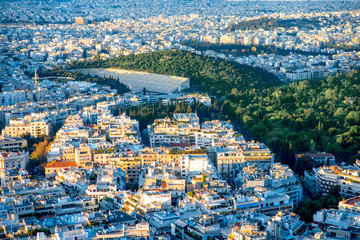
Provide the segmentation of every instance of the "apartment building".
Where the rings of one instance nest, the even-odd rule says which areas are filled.
[[[208,151],[208,155],[210,159],[211,159],[213,164],[217,169],[220,175],[224,177],[226,179],[231,177],[232,176],[234,164],[243,163],[244,161],[244,156],[241,148],[239,147],[216,147]]]
[[[309,194],[313,196],[315,193],[316,195],[316,178],[315,174],[316,170],[312,169],[313,170],[308,170],[304,171],[304,189],[306,189]]]
[[[234,166],[237,164],[246,163],[251,163],[255,164],[258,163],[265,164],[270,166],[273,162],[274,156],[266,145],[262,143],[255,143],[251,142],[251,143],[244,144],[232,146],[220,147],[210,148],[208,154],[213,164],[217,169],[220,175],[221,175],[226,179],[232,177],[233,175]]]
[[[338,206],[340,211],[345,212],[351,213],[360,214],[360,196],[358,196],[348,199],[346,199],[342,201],[340,201]]]
[[[244,222],[239,226],[235,226],[232,230],[232,235],[234,236],[234,240],[241,240],[245,239],[254,240],[265,240],[269,237],[267,237],[267,232],[264,230],[260,230],[260,224],[256,222]]]
[[[25,102],[27,100],[25,91],[11,91],[7,92],[4,92],[0,94],[0,106],[5,106],[14,105],[17,103]]]
[[[4,136],[0,136],[0,149],[7,151],[19,151],[19,150],[27,145],[27,141],[25,139],[18,137],[12,137]]]
[[[167,118],[155,120],[153,124],[148,126],[148,132],[150,140],[150,146],[154,147],[162,145],[175,146],[187,146],[206,147],[224,145],[231,143],[243,144],[245,141],[243,137],[235,131],[233,130],[233,126],[228,122],[216,120],[204,122],[200,127],[199,123],[199,119],[196,114],[184,114],[174,114],[174,119]]]
[[[313,169],[315,177],[316,192],[323,194],[329,194],[329,190],[333,187],[340,186],[340,194],[344,197],[349,198],[354,197],[360,194],[360,173],[358,168],[354,166],[334,166],[328,167],[321,167],[317,169]],[[305,181],[311,181],[310,177],[311,179],[311,174],[307,174],[310,176],[304,176],[306,177]]]
[[[76,115],[71,115],[65,119],[64,125],[68,126],[69,127],[82,127],[84,126],[84,122],[82,118],[79,114],[74,114]]]
[[[126,172],[126,182],[130,184],[137,184],[139,181],[139,175],[141,171],[142,167],[142,159],[138,152],[124,152],[113,157],[115,166],[120,168],[124,171]]]
[[[9,124],[10,125],[5,127],[2,131],[2,135],[6,136],[15,137],[19,137],[24,135],[29,134],[34,137],[39,137],[43,135],[49,135],[51,131],[51,125],[48,119],[33,119],[28,115],[21,119],[14,119],[10,120]]]
[[[112,154],[110,153],[103,152],[99,152],[97,153],[95,149],[94,152],[93,156],[94,162],[94,164],[100,164],[102,165],[111,164],[112,160],[111,162],[112,158],[111,159]]]
[[[260,209],[258,209],[258,212],[269,216],[273,216],[275,214],[279,211],[287,211],[291,212],[293,209],[293,204],[289,196],[284,193],[279,193],[265,189],[258,188],[255,194],[255,196],[259,198]]]
[[[25,151],[21,151],[23,152],[1,152],[0,155],[0,167],[1,169],[8,168],[18,168],[25,169],[28,163],[29,159],[29,153]]]
[[[121,115],[117,117],[113,117],[110,122],[109,126],[107,128],[109,138],[112,139],[123,138],[127,136],[134,136],[134,137],[139,139],[140,141],[139,128],[139,122],[136,120],[134,120],[124,114]],[[101,123],[101,119],[99,119],[98,122],[102,127],[104,125]]]
[[[3,186],[13,186],[17,184],[22,184],[31,182],[30,181],[30,176],[26,170],[24,169],[15,168],[11,167],[12,168],[4,168],[0,169],[0,185]]]
[[[329,166],[330,165],[334,165],[336,161],[335,156],[331,153],[321,152],[318,152],[314,153],[310,153],[296,154],[295,156],[296,160],[301,157],[309,157],[314,160],[315,163]]]
[[[265,164],[269,165],[273,163],[274,159],[274,155],[271,151],[264,143],[255,142],[251,142],[243,145],[241,145],[243,150],[244,160],[245,162],[254,163],[258,163]]]
[[[215,238],[215,237],[220,235],[221,227],[220,221],[221,217],[214,215],[202,215],[201,217],[196,219],[195,221],[189,220],[188,221],[180,219],[171,224],[171,235],[178,239],[199,239],[203,240],[211,238]]]
[[[142,166],[149,165],[153,164],[151,163],[159,162],[159,153],[154,151],[142,151],[140,154],[142,162],[141,163]]]
[[[200,173],[206,170],[208,170],[207,169],[209,165],[209,161],[208,157],[205,152],[205,154],[182,154],[181,157],[180,166],[181,172],[181,176],[184,177],[188,176],[189,174],[193,174]]]
[[[181,144],[191,146],[195,144],[195,132],[200,131],[200,126],[199,119],[196,114],[192,113],[182,113],[180,114],[174,114],[174,119],[167,118],[163,119],[157,119],[153,124],[148,126],[148,131],[150,143],[150,147],[155,147],[161,145],[172,145]]]
[[[270,176],[273,180],[273,186],[280,185],[286,195],[288,195],[294,206],[294,208],[298,207],[303,198],[303,187],[300,181],[293,172],[287,165],[282,165],[278,163],[277,164],[273,164],[271,169],[270,170]]]
[[[75,154],[74,152],[75,157],[75,161],[78,166],[82,168],[92,168],[93,164],[93,156],[91,148],[86,144],[81,144],[80,148],[75,148]]]
[[[70,145],[65,148],[64,148],[61,159],[64,161],[75,162],[75,147],[72,145]]]
[[[159,152],[159,162],[163,164],[173,164],[175,166],[180,166],[181,157],[181,153],[173,153],[163,152]]]
[[[279,211],[271,219],[268,223],[267,232],[268,230],[269,236],[273,239],[295,239],[295,236],[299,234],[301,231],[302,226],[305,224],[304,221],[300,220],[300,216],[294,213],[283,211]]]

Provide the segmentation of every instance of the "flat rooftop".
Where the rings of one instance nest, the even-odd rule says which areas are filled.
[[[88,68],[84,69],[77,69],[73,71],[78,71],[84,74],[88,74],[92,76],[107,77],[111,77],[117,79],[122,83],[128,86],[133,91],[137,92],[142,91],[144,87],[148,91],[160,93],[166,93],[166,94],[179,91],[190,87],[190,79],[188,78],[168,75],[157,74],[145,72],[126,70],[114,68]]]

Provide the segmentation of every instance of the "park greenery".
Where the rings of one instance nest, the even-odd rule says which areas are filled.
[[[273,54],[286,56],[292,53],[297,54],[308,55],[306,56],[312,55],[310,56],[324,55],[331,56],[331,54],[323,52],[315,52],[305,51],[294,49],[283,49],[276,47],[272,45],[254,45],[234,44],[212,43],[207,42],[189,41],[183,41],[182,44],[193,48],[199,51],[204,51],[211,50],[220,53],[226,54],[230,54],[235,57],[244,56],[263,54]]]
[[[254,30],[262,28],[262,29],[267,30],[273,30],[277,28],[289,28],[293,27],[302,28],[312,29],[319,28],[321,22],[317,19],[313,18],[291,19],[270,18],[268,17],[260,17],[262,18],[253,19],[237,22],[238,23],[229,24],[227,28],[231,31],[240,30]]]
[[[274,75],[264,70],[245,65],[241,65],[232,61],[228,61],[199,55],[190,52],[174,50],[174,51],[167,50],[145,54],[129,55],[125,56],[123,55],[106,60],[101,60],[100,57],[95,57],[93,61],[88,61],[72,62],[68,67],[69,69],[84,68],[99,68],[114,67],[123,69],[144,71],[153,73],[174,75],[191,78],[191,88],[200,89],[207,92],[211,95],[222,96],[231,88],[245,89],[252,88],[261,88],[273,86],[278,84],[278,78]],[[56,70],[53,71],[56,75]]]

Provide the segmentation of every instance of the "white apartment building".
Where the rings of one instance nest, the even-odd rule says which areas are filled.
[[[256,188],[255,191],[255,196],[259,198],[260,209],[258,209],[258,213],[259,212],[266,215],[272,216],[275,214],[279,211],[290,211],[290,213],[293,209],[293,205],[291,200],[289,196],[284,193],[280,193],[273,191],[268,190],[264,188]]]
[[[273,239],[294,239],[297,234],[298,230],[304,225],[304,222],[300,220],[300,216],[296,215],[295,213],[279,211],[276,215],[272,217],[268,224],[267,230],[270,238]]]
[[[174,114],[174,121],[169,118],[155,120],[153,124],[148,126],[148,131],[150,143],[150,147],[167,144],[168,145],[177,144],[194,145],[195,142],[194,133],[200,130],[199,118],[194,114],[188,114]]]
[[[182,154],[181,157],[180,165],[181,171],[181,176],[185,177],[186,176],[193,173],[193,174],[201,172],[207,170],[207,169],[209,165],[209,160],[206,154]]]
[[[330,189],[331,188],[338,185],[340,186],[340,194],[344,197],[349,198],[354,197],[360,194],[360,172],[357,168],[350,166],[332,166],[330,167],[322,167],[317,170],[315,168],[316,191],[323,194],[328,194]]]
[[[273,180],[273,185],[275,186],[279,183],[285,194],[289,196],[291,201],[293,202],[295,209],[303,199],[303,189],[302,185],[300,181],[295,175],[291,169],[286,165],[282,165],[278,163],[277,164],[273,164],[271,169],[270,170],[270,175]]]

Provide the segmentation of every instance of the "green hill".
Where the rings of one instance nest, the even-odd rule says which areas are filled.
[[[220,96],[224,96],[233,88],[241,89],[256,88],[260,89],[280,84],[276,76],[264,70],[246,65],[242,65],[232,61],[226,61],[216,58],[201,56],[190,52],[173,50],[175,51],[165,51],[153,52],[145,54],[132,55],[115,57],[105,61],[98,58],[90,62],[74,62],[68,68],[109,67],[116,67],[129,70],[136,70],[149,72],[153,73],[173,75],[190,78],[192,87],[206,92],[212,95]]]

